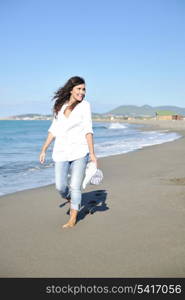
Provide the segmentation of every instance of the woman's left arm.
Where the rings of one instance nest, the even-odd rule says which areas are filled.
[[[94,150],[93,132],[92,123],[91,109],[90,104],[89,102],[85,102],[83,108],[83,120],[84,132],[88,145],[90,157],[91,161],[95,162],[97,167],[97,159]]]
[[[87,133],[86,136],[87,141],[89,150],[90,160],[94,162],[95,162],[97,168],[98,166],[97,160],[94,150],[93,134],[91,133]]]

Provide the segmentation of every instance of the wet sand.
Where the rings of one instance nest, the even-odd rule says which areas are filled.
[[[55,189],[54,185],[19,192],[0,197],[0,277],[135,277],[185,277],[185,229],[184,225],[185,215],[185,131],[181,131],[183,137],[175,141],[149,147],[133,152],[99,159],[99,168],[103,170],[104,178],[103,182],[100,186],[91,185],[83,192],[82,209],[77,223],[74,228],[63,229],[61,225],[68,221],[68,214],[69,204],[65,204]]]

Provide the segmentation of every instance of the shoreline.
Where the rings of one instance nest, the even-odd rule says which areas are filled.
[[[152,148],[156,146],[158,146],[169,143],[173,143],[178,140],[184,138],[185,138],[185,131],[179,131],[184,134],[180,136],[182,137],[172,141],[167,141],[163,143],[159,144],[151,145],[143,147],[139,149],[133,150],[125,153],[115,154],[104,157],[99,157],[98,160],[99,161],[105,158],[110,158],[110,159],[114,158],[118,156],[129,155],[131,153],[137,152],[145,149],[146,148]],[[19,193],[24,192],[28,192],[34,190],[50,187],[54,186],[56,184],[54,183],[50,183],[50,184],[34,187],[21,190],[6,194],[0,195],[0,201],[2,197],[10,196]],[[95,186],[96,188],[96,185]]]
[[[152,145],[143,147],[143,148],[138,149],[134,150],[124,153],[117,154],[113,155],[105,156],[107,157],[102,157],[98,158],[98,161],[103,159],[105,158],[109,158],[111,159],[115,157],[129,154],[135,152],[143,150],[143,149],[153,147],[162,145],[168,143],[172,143],[176,141],[185,137],[185,133],[184,131],[184,135],[177,139],[172,141],[167,141],[163,143],[159,144]],[[2,197],[4,197],[12,195],[16,195],[18,193],[24,192],[28,192],[34,190],[41,189],[46,187],[50,187],[55,185],[55,183],[50,183],[50,184],[34,187],[28,188],[21,190],[5,194],[1,195],[0,196],[0,201]]]
[[[147,119],[145,122],[138,120],[138,122],[132,121],[125,121],[121,123],[135,124],[137,125],[138,124],[143,125],[143,127],[139,127],[138,130],[143,131],[162,131],[166,128],[167,124],[170,128],[167,129],[168,132],[173,132],[177,133],[181,135],[179,138],[172,141],[164,141],[164,142],[160,144],[156,144],[147,146],[144,146],[141,148],[129,151],[125,153],[113,154],[105,157],[109,157],[110,158],[114,157],[118,155],[123,155],[128,154],[132,152],[136,152],[146,148],[155,146],[156,145],[161,145],[165,143],[174,142],[179,139],[183,138],[184,135],[185,137],[185,125],[184,123],[184,128],[179,126],[178,122],[182,125],[181,121],[161,121],[161,122],[153,120],[149,122]],[[17,191],[0,195],[0,198],[4,196],[6,196],[23,191],[28,191],[34,189],[40,188],[48,186],[53,185],[53,183],[50,183],[46,185],[35,186]],[[104,157],[98,157],[98,160],[104,158]]]
[[[157,143],[153,145],[144,146],[141,148],[129,151],[125,153],[114,154],[103,157],[97,157],[98,159],[98,161],[103,159],[106,158],[111,158],[109,159],[116,157],[116,156],[120,156],[125,155],[130,153],[135,152],[142,150],[146,148],[154,147],[158,145],[162,145],[166,143],[172,143],[176,141],[185,137],[185,131],[180,130],[178,132],[181,136],[178,138],[174,140],[170,141],[165,141],[162,143]],[[23,189],[9,193],[4,194],[0,195],[0,200],[1,198],[2,197],[7,196],[21,192],[24,192],[37,189],[40,188],[49,187],[47,186],[52,186],[56,183],[48,183],[50,184],[35,186],[34,188],[34,186],[32,187]],[[138,129],[144,131],[148,131],[152,130],[152,129],[157,131],[158,129],[153,128],[155,127],[149,128],[147,128],[143,127]],[[171,130],[169,131],[173,132],[175,131]]]

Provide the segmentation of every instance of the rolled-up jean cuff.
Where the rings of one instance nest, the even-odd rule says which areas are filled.
[[[79,211],[81,207],[81,205],[79,204],[72,204],[71,202],[71,209],[78,210]]]

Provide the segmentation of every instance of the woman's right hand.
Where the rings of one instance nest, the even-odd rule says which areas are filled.
[[[91,154],[90,152],[90,160],[94,162],[95,163],[97,168],[98,168],[98,164],[97,159],[95,154],[93,153]]]
[[[45,158],[46,154],[43,150],[40,154],[39,159],[41,164],[43,164],[45,162]]]

